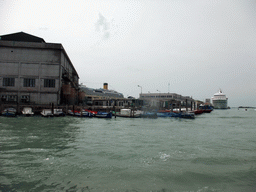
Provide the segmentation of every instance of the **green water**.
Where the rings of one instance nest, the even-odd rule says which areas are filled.
[[[12,118],[0,117],[0,191],[129,191],[196,191],[200,192],[211,191],[256,191],[256,130],[255,126],[256,111],[252,109],[246,110],[229,109],[231,110],[215,110],[211,113],[199,115],[194,120],[188,119],[165,118],[151,119],[129,119],[120,117],[108,119],[65,117],[54,118],[32,117],[20,117]]]

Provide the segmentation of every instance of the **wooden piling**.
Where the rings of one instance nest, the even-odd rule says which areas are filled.
[[[54,113],[54,103],[51,103],[51,111],[53,115]]]

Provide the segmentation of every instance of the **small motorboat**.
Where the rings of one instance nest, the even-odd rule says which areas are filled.
[[[174,112],[158,112],[157,115],[159,117],[180,117],[180,113]]]
[[[95,116],[95,117],[100,118],[112,118],[112,112],[102,112],[101,111],[97,112],[97,114]]]
[[[61,117],[62,115],[62,117],[66,115],[65,114],[62,110],[63,109],[54,109],[54,114],[53,115],[57,117]]]
[[[201,110],[203,110],[203,113],[211,113],[212,110],[213,112],[213,106],[209,105],[204,104],[206,105],[202,104],[199,106],[200,111]]]
[[[193,119],[195,119],[195,113],[191,112],[183,112],[181,113],[180,114],[180,118]]]
[[[141,113],[138,111],[133,111],[130,109],[122,109],[121,108],[120,113],[118,113],[115,115],[119,117],[134,118],[139,118],[141,117]]]
[[[198,109],[193,111],[195,115],[198,115],[204,113],[204,110],[202,109]]]
[[[97,114],[97,111],[90,110],[88,109],[83,110],[89,112],[94,116]]]
[[[80,112],[81,116],[84,117],[93,117],[93,113],[92,113],[88,111],[82,110],[82,112]]]
[[[144,118],[152,118],[153,119],[158,118],[157,113],[155,112],[145,112],[141,114],[141,117]]]
[[[25,116],[33,116],[34,114],[34,113],[31,107],[24,107],[22,111],[22,114]]]
[[[17,114],[17,112],[15,108],[7,108],[2,111],[2,116],[11,117],[15,117]]]
[[[93,117],[93,114],[90,112],[84,110],[80,111],[74,110],[76,111],[70,110],[68,111],[68,115],[80,117]]]
[[[42,116],[45,117],[53,117],[54,116],[51,109],[43,109],[41,113]]]

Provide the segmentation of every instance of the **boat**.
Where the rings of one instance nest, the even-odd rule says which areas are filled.
[[[180,117],[180,113],[178,112],[158,112],[157,115],[159,117]]]
[[[75,111],[72,110],[68,110],[68,115],[80,117],[93,117],[93,114],[90,112],[85,110],[79,111],[75,110]]]
[[[171,112],[157,112],[157,116],[160,117],[171,117],[176,116],[177,113]]]
[[[188,112],[184,111],[186,112],[182,111],[184,112],[179,112],[175,111],[177,112],[158,112],[157,115],[159,117],[170,117],[183,118],[194,119],[195,117],[195,113],[191,111]]]
[[[63,109],[54,109],[54,111],[53,115],[57,117],[61,117],[62,115],[62,117],[66,115],[65,114],[62,110]]]
[[[83,117],[93,117],[94,116],[93,113],[92,113],[88,111],[82,110],[81,115]]]
[[[196,109],[198,110],[193,110],[193,111],[195,115],[199,115],[205,112],[204,111],[203,109]]]
[[[143,112],[141,115],[142,118],[152,118],[153,119],[158,118],[157,113],[158,112]]]
[[[195,119],[195,113],[193,112],[181,112],[180,114],[180,118],[193,119]]]
[[[97,112],[97,114],[95,116],[95,117],[100,118],[112,118],[112,112],[102,112],[101,111]]]
[[[51,109],[43,109],[41,113],[42,116],[45,117],[53,117],[54,116]]]
[[[219,92],[215,93],[213,97],[212,96],[212,101],[214,109],[228,109],[227,103],[228,99],[224,93],[223,93],[221,89],[219,89]]]
[[[90,110],[88,109],[83,110],[86,111],[92,114],[92,116],[95,116],[97,113],[97,111]]]
[[[199,106],[199,110],[202,110],[203,113],[211,113],[212,110],[213,112],[213,106],[210,106],[212,105],[205,103],[207,104],[202,104]]]
[[[116,113],[116,116],[120,117],[135,118],[140,118],[141,117],[141,113],[137,111],[133,111],[130,109],[122,109],[121,108],[120,113]]]
[[[22,115],[27,116],[33,116],[34,114],[33,109],[32,111],[32,107],[24,107],[22,111]]]
[[[74,111],[72,110],[68,110],[68,113],[67,114],[71,116],[80,116],[80,112],[75,110]]]
[[[13,117],[15,117],[17,114],[17,112],[15,108],[7,108],[2,111],[2,116]]]

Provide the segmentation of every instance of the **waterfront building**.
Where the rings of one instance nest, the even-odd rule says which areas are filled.
[[[137,107],[142,107],[143,103],[142,100],[140,100],[133,98],[124,98],[123,94],[118,92],[114,90],[109,90],[108,87],[108,83],[104,83],[102,88],[97,89],[93,88],[90,88],[83,85],[80,85],[79,99],[81,103],[88,108],[95,110],[101,110],[110,111],[114,109],[117,111],[121,111],[119,110],[125,108],[130,108],[134,107],[139,108]]]
[[[81,99],[83,100],[84,99],[88,101],[95,99],[113,99],[124,98],[123,94],[118,92],[114,90],[109,90],[108,87],[108,83],[104,83],[102,88],[94,89],[96,88],[90,88],[86,86],[82,85],[80,85],[80,92],[83,93],[84,93]]]
[[[78,73],[77,73],[62,44],[54,43],[47,43],[41,38],[22,32],[0,36],[0,102],[3,103],[28,104],[47,104],[51,103],[55,105],[66,104],[78,104],[79,78]]]
[[[174,93],[141,93],[139,98],[143,100],[144,101],[144,105],[149,107],[166,108],[166,109],[182,107],[187,107],[192,108],[193,102],[194,104],[194,100],[193,98],[188,96],[184,96]]]

